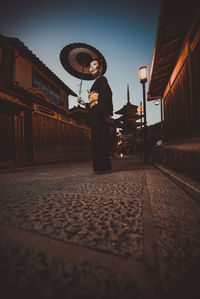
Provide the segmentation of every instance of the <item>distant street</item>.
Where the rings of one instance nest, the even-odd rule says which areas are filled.
[[[91,162],[58,163],[26,168],[1,171],[0,176],[0,232],[1,236],[0,251],[0,292],[4,299],[16,298],[27,299],[49,298],[102,299],[133,299],[190,298],[195,299],[199,298],[200,272],[200,204],[188,195],[151,164],[144,166],[138,157],[131,156],[112,160],[113,171],[109,174],[93,175]]]

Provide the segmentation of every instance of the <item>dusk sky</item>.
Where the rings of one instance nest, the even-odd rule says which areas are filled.
[[[139,81],[139,76],[138,69],[145,64],[148,68],[148,79],[149,79],[158,22],[160,6],[160,0],[106,0],[97,1],[85,0],[64,0],[50,1],[44,0],[27,1],[19,0],[7,0],[1,4],[0,17],[0,32],[7,36],[18,38],[36,55],[67,85],[75,92],[78,93],[80,80],[72,76],[65,71],[60,62],[59,55],[63,47],[71,43],[82,42],[90,45],[98,49],[104,56],[107,62],[107,71],[105,74],[113,92],[113,97],[114,111],[118,110],[127,103],[127,84],[129,84],[130,92],[130,99],[132,104],[139,105],[143,98],[142,90],[142,86]],[[153,124],[160,121],[160,106],[155,106],[153,102],[147,102],[147,119],[148,125]],[[83,81],[82,97],[87,100],[87,89],[91,89],[92,81]],[[75,97],[69,96],[69,108],[78,105]],[[114,114],[114,118],[118,118],[119,115]],[[146,93],[148,89],[148,81],[146,87]]]

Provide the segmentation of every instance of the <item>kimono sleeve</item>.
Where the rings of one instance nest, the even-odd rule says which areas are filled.
[[[110,115],[111,117],[113,114],[113,109],[112,96],[112,92],[107,80],[104,76],[103,76],[99,78],[99,84],[98,88],[99,94],[99,106],[104,115],[106,116]]]

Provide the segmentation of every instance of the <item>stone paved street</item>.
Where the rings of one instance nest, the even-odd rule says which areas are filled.
[[[199,298],[200,272],[200,204],[188,195],[151,164],[144,166],[138,157],[131,156],[120,159],[112,160],[113,171],[109,174],[93,175],[91,162],[61,163],[1,171],[0,176],[0,231],[1,235],[0,256],[0,265],[1,293],[4,299],[27,298],[76,298],[109,298],[118,299],[139,298]]]

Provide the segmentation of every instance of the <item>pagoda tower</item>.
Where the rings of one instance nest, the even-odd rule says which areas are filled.
[[[121,114],[122,116],[117,119],[116,120],[116,126],[123,129],[123,134],[133,133],[137,128],[138,127],[142,125],[141,122],[136,122],[136,120],[142,119],[143,115],[138,114],[137,109],[139,107],[130,103],[130,98],[129,85],[127,85],[127,104],[123,106],[120,110],[116,111],[115,114]]]
[[[127,103],[119,110],[114,113],[117,114],[122,114],[119,118],[115,120],[117,128],[121,128],[122,130],[120,131],[122,135],[122,141],[121,145],[123,154],[132,153],[136,151],[137,144],[137,140],[138,132],[137,128],[142,126],[143,124],[142,119],[143,115],[139,114],[138,113],[137,109],[139,107],[130,103],[130,98],[129,85],[127,85]],[[136,122],[137,120],[141,120],[140,122]]]

